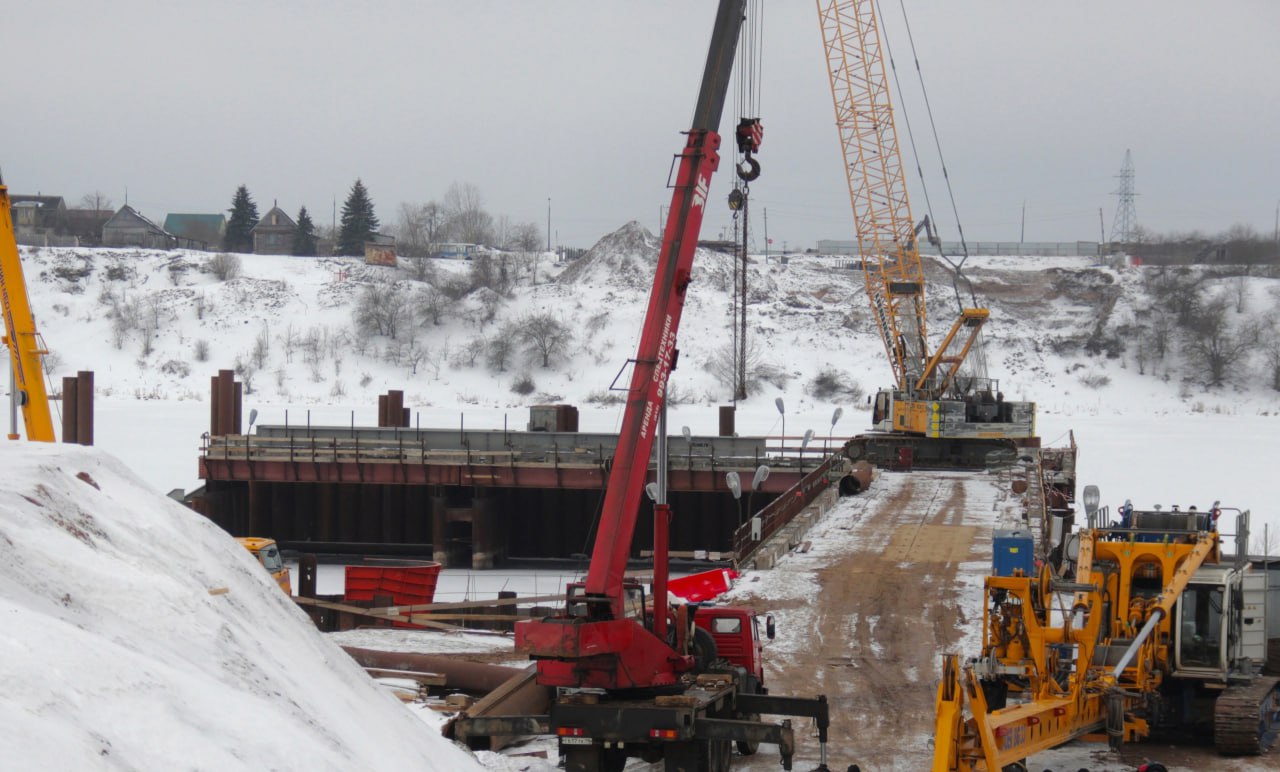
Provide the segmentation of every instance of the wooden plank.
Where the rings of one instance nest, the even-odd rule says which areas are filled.
[[[361,607],[302,597],[294,597],[295,602],[300,605],[331,609],[356,615],[380,619],[418,624],[433,629],[454,632],[460,632],[465,629],[459,626],[425,619],[421,620],[412,620],[408,615],[400,614],[387,614],[385,609],[369,609]]]
[[[446,676],[442,674],[368,667],[364,667],[365,671],[374,678],[397,678],[414,681],[420,684],[432,686],[442,686],[446,684]]]
[[[430,611],[514,605],[529,603],[558,602],[563,602],[567,597],[563,594],[556,595],[530,596],[484,600],[447,602],[408,605],[396,607],[402,613],[430,612]]]

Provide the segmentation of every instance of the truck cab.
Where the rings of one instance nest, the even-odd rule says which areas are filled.
[[[292,595],[290,572],[284,564],[278,545],[272,539],[256,537],[236,537],[237,542],[251,553],[275,580],[282,590],[288,595]]]
[[[760,620],[751,609],[733,606],[701,605],[694,616],[694,625],[709,633],[715,642],[718,656],[741,668],[754,679],[755,692],[764,693],[763,646],[759,628]],[[774,630],[772,619],[768,618],[766,624],[766,636],[773,639]]]

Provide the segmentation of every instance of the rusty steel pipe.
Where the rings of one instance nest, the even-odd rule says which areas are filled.
[[[67,376],[62,379],[63,388],[62,437],[64,443],[77,444],[78,439],[77,410],[78,406],[77,395],[77,379],[73,376]]]
[[[76,396],[77,403],[76,418],[78,444],[89,446],[94,445],[94,371],[78,371],[76,378],[77,383]]]
[[[449,656],[398,652],[390,652],[343,646],[344,650],[361,666],[397,670],[438,673],[446,676],[446,687],[468,691],[488,693],[522,672],[520,668],[485,664],[466,661]]]

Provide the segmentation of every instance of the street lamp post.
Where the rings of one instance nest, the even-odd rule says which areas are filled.
[[[831,419],[831,423],[829,431],[828,444],[832,438],[835,426],[842,416],[843,412],[842,407],[837,407],[834,411]],[[824,450],[828,450],[828,446],[824,446]]]
[[[547,252],[551,252],[551,199],[549,196],[547,199]]]
[[[782,427],[781,446],[782,454],[785,455],[785,443],[786,439],[785,424],[785,405],[782,397],[777,397],[775,400],[775,405],[782,418]]]

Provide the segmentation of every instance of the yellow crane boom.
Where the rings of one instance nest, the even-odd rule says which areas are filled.
[[[875,429],[895,435],[887,441],[881,436],[856,438],[846,449],[851,458],[882,460],[905,449],[935,463],[946,460],[964,465],[982,463],[989,451],[1007,452],[1016,443],[1035,444],[1035,403],[1006,401],[997,381],[987,377],[979,336],[991,313],[985,308],[962,308],[937,350],[931,349],[927,334],[926,282],[919,246],[920,230],[929,228],[928,217],[917,227],[910,208],[890,91],[883,35],[874,0],[816,0],[838,132],[850,198],[856,241],[872,316],[894,374],[894,387],[877,393],[871,415]],[[928,448],[931,440],[946,440],[945,454],[940,443]],[[938,245],[930,228],[926,236]],[[901,435],[924,438],[904,440]]]
[[[873,2],[869,0],[818,0],[818,11],[825,45],[837,127],[844,160],[857,241],[872,313],[894,371],[897,389],[905,391],[917,385],[928,359],[924,276],[902,168],[902,162],[887,80],[880,29]]]
[[[53,442],[55,438],[47,391],[45,385],[41,358],[47,353],[33,317],[15,237],[10,200],[7,188],[0,179],[0,302],[3,306],[5,333],[3,340],[9,351],[16,397],[22,410],[25,429],[29,440]],[[17,439],[17,435],[10,433],[9,439]]]

